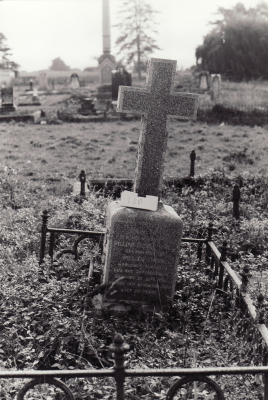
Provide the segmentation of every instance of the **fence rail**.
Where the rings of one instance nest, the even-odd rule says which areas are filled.
[[[87,370],[63,370],[57,371],[53,370],[33,371],[0,371],[0,379],[29,378],[34,378],[25,384],[20,390],[17,396],[17,400],[23,400],[25,395],[29,390],[37,385],[44,383],[56,386],[62,390],[69,400],[74,400],[74,396],[66,384],[56,378],[68,379],[73,378],[85,378],[94,377],[98,378],[105,377],[110,377],[114,378],[116,385],[116,400],[124,400],[124,382],[126,377],[146,377],[150,376],[159,377],[169,377],[174,376],[179,378],[169,389],[167,393],[166,400],[172,400],[178,392],[185,384],[193,382],[204,382],[214,391],[217,396],[218,400],[225,400],[224,392],[216,382],[208,377],[212,375],[244,375],[249,374],[254,375],[259,374],[263,374],[264,390],[264,400],[268,400],[268,366],[248,367],[227,367],[193,368],[141,369],[126,369],[124,364],[125,354],[128,350],[129,346],[125,344],[122,335],[117,334],[114,339],[114,343],[108,348],[114,353],[115,363],[113,369]]]
[[[78,246],[81,241],[85,239],[92,239],[95,243],[99,244],[101,252],[103,251],[104,232],[91,231],[83,230],[67,229],[53,228],[48,227],[49,214],[47,210],[44,210],[42,216],[41,241],[40,246],[40,250],[39,265],[43,264],[46,251],[47,238],[47,234],[50,233],[49,244],[49,251],[48,253],[52,262],[54,257],[55,238],[55,234],[64,234],[79,235],[78,239],[75,240],[72,248],[64,249],[57,253],[55,258],[58,259],[65,254],[72,254],[75,260],[79,259],[78,258]],[[198,238],[182,238],[182,242],[196,243],[198,244],[197,255],[200,261],[202,257],[202,245],[205,244],[206,246],[206,254],[208,254],[208,242],[212,237],[213,225],[214,224],[210,223],[208,229],[208,236],[206,239]]]

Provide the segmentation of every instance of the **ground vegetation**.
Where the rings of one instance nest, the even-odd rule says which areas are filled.
[[[25,124],[1,124],[3,160],[0,172],[0,203],[1,217],[0,240],[0,298],[0,369],[67,369],[112,367],[113,360],[107,348],[116,332],[122,333],[131,347],[127,357],[127,365],[131,368],[144,368],[249,365],[262,363],[259,356],[241,334],[241,316],[227,308],[224,299],[218,291],[205,263],[198,261],[196,246],[184,244],[180,254],[176,292],[173,305],[166,311],[155,313],[145,313],[134,309],[127,315],[99,312],[100,293],[94,297],[90,295],[100,282],[102,270],[99,249],[87,242],[79,247],[79,260],[75,261],[67,255],[52,265],[47,255],[41,269],[39,263],[41,216],[43,209],[50,211],[49,226],[104,231],[106,208],[110,199],[91,189],[83,202],[72,195],[72,188],[82,165],[77,163],[83,147],[95,147],[90,159],[90,166],[99,161],[92,158],[98,149],[113,147],[118,135],[127,139],[126,157],[133,153],[127,148],[132,146],[136,149],[137,143],[130,142],[136,140],[132,134],[138,135],[138,122],[119,122],[114,124],[39,126],[39,136],[36,140],[36,126]],[[221,165],[201,174],[197,172],[194,178],[187,178],[189,159],[184,174],[167,182],[163,189],[162,197],[165,203],[173,206],[184,222],[183,236],[193,237],[206,236],[208,223],[212,221],[214,225],[214,243],[220,248],[224,239],[228,239],[228,261],[239,276],[245,264],[249,266],[252,275],[248,289],[254,301],[260,291],[267,297],[267,285],[268,185],[267,176],[262,168],[261,160],[252,152],[256,143],[253,139],[251,150],[238,150],[235,146],[224,154]],[[228,398],[237,400],[261,398],[262,380],[254,376],[216,377]],[[138,378],[126,381],[126,399],[163,399],[174,379]],[[108,379],[92,379],[84,380],[74,379],[67,382],[78,399],[112,398],[115,392],[113,380]],[[170,133],[181,138],[204,138],[205,125],[182,123],[175,121]],[[10,400],[23,384],[22,380],[5,380],[1,387],[1,397]],[[235,183],[239,184],[241,191],[241,218],[237,222],[232,215],[232,190]],[[251,138],[261,138],[267,131],[258,129],[235,127],[229,132],[238,134],[240,140]],[[206,133],[219,139],[226,136],[225,127],[212,126]],[[72,238],[60,236],[56,241],[56,252],[69,246]],[[92,279],[88,280],[89,258],[92,253],[95,257],[94,273]],[[204,400],[212,399],[212,393],[205,387],[199,387]],[[114,162],[108,162],[110,173],[118,177]],[[53,400],[56,395],[53,391],[47,393]],[[76,129],[75,137],[69,133]],[[256,171],[251,170],[255,162]],[[215,157],[211,153],[210,162]],[[230,135],[229,144],[234,138]]]

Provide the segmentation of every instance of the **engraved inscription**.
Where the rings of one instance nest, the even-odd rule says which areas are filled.
[[[111,239],[113,244],[109,272],[109,281],[112,282],[121,277],[125,277],[116,286],[117,291],[110,297],[116,299],[122,299],[122,297],[126,300],[152,302],[156,304],[166,302],[171,295],[174,284],[175,266],[177,254],[176,246],[174,246],[174,238],[177,234],[171,229],[166,229],[162,226],[160,230],[154,228],[143,224],[134,227],[121,223],[116,223],[114,227],[114,232]]]

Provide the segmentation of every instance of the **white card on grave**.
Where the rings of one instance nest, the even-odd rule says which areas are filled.
[[[156,196],[146,195],[146,197],[139,197],[137,193],[128,191],[123,191],[121,194],[121,200],[120,205],[126,207],[142,209],[154,211],[156,211],[158,206],[158,197]]]

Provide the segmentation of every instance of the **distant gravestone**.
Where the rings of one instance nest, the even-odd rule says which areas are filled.
[[[2,103],[1,112],[10,112],[15,111],[13,93],[13,87],[4,87],[6,88],[1,88],[1,97]]]
[[[114,70],[115,66],[115,65],[110,58],[107,57],[103,59],[99,66],[99,71],[100,83],[103,84],[111,84],[112,82],[112,71]]]
[[[216,101],[219,99],[220,95],[221,77],[221,75],[219,74],[212,74],[211,77],[211,99],[212,101]]]
[[[117,100],[118,96],[119,85],[120,86],[132,86],[132,79],[131,74],[127,72],[124,68],[119,68],[121,69],[112,71],[112,100]]]
[[[158,198],[161,188],[164,161],[167,144],[167,122],[170,116],[177,116],[183,119],[190,119],[196,117],[198,95],[177,93],[173,91],[176,61],[171,60],[151,59],[147,72],[147,79],[145,88],[136,88],[120,86],[118,101],[118,112],[140,114],[142,118],[137,165],[135,175],[134,192],[124,192],[126,200],[111,202],[108,207],[105,246],[106,258],[104,272],[104,283],[118,282],[107,297],[106,302],[132,303],[142,305],[161,306],[166,304],[173,298],[177,273],[177,264],[182,232],[182,224],[181,220],[172,207],[164,205]]]
[[[15,77],[15,71],[14,71],[10,69],[4,68],[0,68],[0,87],[5,87],[10,85],[13,78],[14,79]]]
[[[207,90],[208,88],[208,77],[207,73],[201,73],[199,76],[199,88],[203,90]]]
[[[71,89],[78,89],[80,87],[79,78],[77,74],[75,73],[73,73],[70,78],[70,85]]]
[[[40,73],[39,76],[39,90],[47,90],[48,88],[48,81],[47,74],[45,73]]]
[[[37,88],[34,88],[33,90],[32,99],[32,103],[35,104],[41,105],[40,100],[38,94]]]

